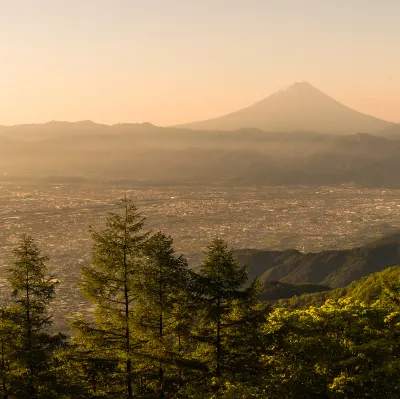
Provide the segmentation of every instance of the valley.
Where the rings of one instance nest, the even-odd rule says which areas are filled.
[[[104,222],[108,211],[113,211],[118,200],[126,195],[133,199],[146,219],[148,227],[154,231],[161,230],[173,236],[176,250],[185,254],[193,267],[200,262],[202,252],[213,237],[218,236],[226,240],[234,249],[251,248],[278,250],[293,248],[303,252],[317,252],[329,249],[340,249],[358,246],[400,230],[400,190],[380,189],[362,189],[346,185],[337,187],[294,187],[266,186],[262,187],[184,186],[167,186],[159,187],[131,185],[61,184],[54,183],[32,184],[25,182],[12,183],[3,181],[0,185],[0,250],[2,254],[0,272],[2,293],[6,292],[4,279],[8,263],[11,259],[11,252],[21,233],[28,233],[35,237],[45,253],[51,257],[50,266],[60,281],[55,307],[57,316],[64,316],[76,311],[88,312],[88,306],[79,293],[77,284],[80,280],[80,267],[89,262],[91,247],[89,225],[100,228]]]

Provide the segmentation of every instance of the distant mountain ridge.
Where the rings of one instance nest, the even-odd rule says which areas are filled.
[[[400,232],[357,248],[325,251],[318,253],[302,253],[294,249],[283,251],[275,251],[246,249],[233,251],[241,264],[246,264],[249,268],[250,278],[258,277],[263,284],[268,284],[276,281],[293,285],[306,284],[311,284],[333,288],[345,287],[352,282],[372,273],[377,272],[392,266],[400,265]]]
[[[71,136],[88,136],[110,134],[110,135],[128,131],[132,132],[162,129],[149,123],[123,123],[111,125],[102,124],[87,120],[74,122],[58,121],[50,121],[45,123],[33,124],[25,124],[8,126],[0,125],[0,135],[11,139],[27,141],[34,141],[50,139],[56,139],[60,137]]]
[[[364,187],[400,188],[400,141],[395,128],[383,131],[379,137],[367,134],[343,135],[331,135],[308,132],[266,132],[254,128],[231,131],[196,131],[180,128],[165,128],[146,123],[134,124],[126,123],[109,126],[86,121],[72,123],[54,121],[44,124],[0,126],[0,175],[17,178],[21,176],[45,178],[55,176],[109,179],[131,179],[138,181],[192,184],[197,181],[202,184],[279,185],[303,185],[316,186],[323,185],[354,184]]]
[[[341,298],[351,298],[354,300],[358,300],[370,305],[377,301],[384,305],[400,305],[400,301],[398,297],[398,291],[400,284],[400,266],[392,266],[371,274],[353,282],[346,287],[322,291],[323,287],[312,287],[308,289],[297,289],[296,294],[290,295],[290,287],[285,290],[285,296],[278,290],[273,291],[268,287],[266,291],[265,296],[260,298],[271,301],[276,301],[273,305],[277,307],[294,308],[306,308],[310,306],[320,306],[327,300],[337,300]],[[311,289],[315,290],[312,293]]]
[[[307,82],[297,82],[250,106],[223,116],[203,121],[184,124],[179,127],[197,130],[237,130],[243,128],[256,128],[268,132],[272,131],[277,132],[307,131],[328,134],[377,133],[390,127],[395,124],[354,110],[340,103],[322,92]]]

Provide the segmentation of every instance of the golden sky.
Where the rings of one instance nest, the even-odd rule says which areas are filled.
[[[400,1],[396,0],[278,0],[0,0],[0,124],[38,123],[53,120],[90,120],[110,124],[121,122],[150,122],[160,125],[170,125],[215,117],[249,105],[296,81],[305,80],[339,101],[357,110],[400,123]]]

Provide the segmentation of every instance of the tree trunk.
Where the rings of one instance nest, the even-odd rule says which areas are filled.
[[[217,327],[216,348],[216,377],[220,379],[221,373],[221,322],[221,300],[220,295],[218,295],[217,304]]]
[[[28,394],[27,398],[33,399],[35,395],[35,390],[33,384],[33,376],[34,368],[32,356],[32,330],[30,310],[30,294],[29,277],[29,273],[28,266],[26,266],[26,323],[27,353],[28,358],[27,359],[27,364],[29,372],[28,379],[27,394]]]
[[[161,345],[163,338],[163,320],[162,289],[162,268],[161,263],[160,261],[159,280],[159,300],[160,304],[159,325],[159,339]],[[159,389],[160,391],[159,395],[159,399],[164,399],[164,380],[163,382],[164,376],[164,372],[161,358],[159,364]]]
[[[132,366],[130,356],[130,338],[129,315],[129,302],[128,281],[127,258],[127,227],[128,219],[127,221],[128,214],[128,210],[126,202],[125,205],[125,223],[123,257],[124,255],[124,289],[125,311],[125,326],[126,356],[127,354],[126,371],[127,376],[126,380],[128,393],[128,399],[133,399],[132,380]]]
[[[3,391],[2,398],[4,399],[8,399],[6,381],[5,371],[6,367],[5,360],[4,347],[4,343],[2,340],[1,347],[1,353],[2,359],[1,363],[2,367],[2,393]]]

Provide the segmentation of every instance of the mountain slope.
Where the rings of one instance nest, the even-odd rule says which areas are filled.
[[[302,253],[296,250],[276,251],[248,250],[238,250],[234,252],[240,263],[249,266],[250,278],[259,277],[263,284],[276,281],[291,284],[315,284],[335,288],[344,287],[352,282],[370,274],[384,269],[388,267],[400,264],[400,234],[396,234],[358,248],[336,251],[325,251],[318,253]]]
[[[381,132],[379,132],[379,135],[385,137],[397,139],[400,138],[400,124],[396,124],[394,125],[393,125]]]
[[[282,299],[278,301],[275,305],[279,307],[300,308],[305,308],[311,306],[321,306],[327,300],[336,300],[342,298],[350,298],[361,301],[367,304],[371,304],[378,300],[385,305],[393,304],[399,306],[400,302],[398,295],[400,284],[400,266],[393,266],[367,276],[357,281],[352,282],[349,286],[329,291],[321,292],[316,291],[313,293],[303,293],[297,296],[293,295],[292,298],[281,296]]]
[[[291,284],[275,281],[264,284],[260,297],[261,300],[266,301],[274,301],[282,299],[286,299],[300,296],[305,294],[309,294],[322,292],[325,294],[331,290],[329,287],[313,284]]]
[[[390,127],[392,123],[364,114],[346,107],[306,82],[293,83],[289,88],[282,90],[251,106],[229,114],[209,120],[186,124],[179,127],[197,130],[234,130],[251,127],[267,131],[280,131],[284,132],[297,131],[308,131],[329,134],[373,133],[381,131]]]
[[[157,127],[148,123],[138,124],[99,125],[89,121],[72,123],[54,122],[39,125],[0,126],[0,175],[6,173],[10,176],[38,177],[59,176],[80,176],[85,178],[128,179],[144,181],[156,181],[181,182],[186,179],[188,184],[198,181],[204,184],[217,183],[248,185],[333,185],[349,183],[367,187],[400,188],[400,141],[366,134],[346,135],[339,136],[306,132],[278,133],[268,133],[255,129],[243,129],[231,132],[225,131],[194,131],[187,129]]]

